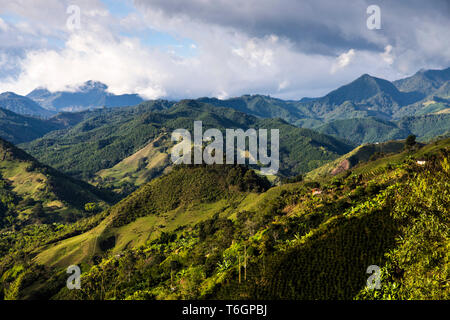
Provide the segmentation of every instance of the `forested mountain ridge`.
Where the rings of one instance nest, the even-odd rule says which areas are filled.
[[[449,68],[441,70],[423,70],[410,77],[391,82],[365,74],[348,84],[334,90],[323,97],[315,98],[305,98],[297,101],[291,100],[287,101],[263,95],[248,95],[222,100],[215,98],[198,98],[197,102],[228,108],[259,118],[280,118],[299,127],[317,129],[324,133],[336,131],[335,137],[345,138],[349,136],[329,127],[336,126],[338,120],[344,126],[358,127],[357,138],[349,140],[356,145],[367,142],[384,141],[394,138],[402,139],[413,133],[424,140],[445,134],[448,122],[446,116],[450,110],[450,87]],[[63,93],[69,95],[72,102],[79,104],[81,108],[68,108],[67,110],[83,110],[89,105],[104,106],[132,105],[142,102],[138,99],[128,99],[126,95],[123,98],[126,103],[108,104],[106,97],[116,97],[106,92],[106,85],[89,80],[79,91]],[[4,133],[2,137],[16,143],[41,137],[45,133],[55,130],[51,123],[43,123],[43,127],[33,128],[29,138],[24,139],[23,135],[16,137],[12,132]],[[81,121],[99,114],[107,115],[105,109],[95,109],[91,112],[74,112],[72,117],[66,111],[63,118]],[[62,93],[52,94],[43,89],[38,89],[28,95],[42,103],[49,103],[47,99],[60,99]],[[154,106],[153,112],[161,112],[174,106],[175,102],[160,100],[155,100],[141,103],[141,107]],[[420,123],[425,119],[430,120],[434,115],[439,129],[425,126],[426,130],[420,130]],[[5,101],[19,101],[26,100],[38,108],[42,108],[25,96],[18,99],[6,99]],[[414,131],[402,126],[402,122],[415,122]],[[9,102],[9,109],[13,108],[16,112],[23,113],[25,109],[13,107]],[[49,120],[59,123],[58,119],[62,116],[58,114]],[[119,112],[131,110],[135,107],[121,107]],[[370,122],[375,128],[366,127],[365,122]],[[66,124],[63,128],[78,124],[72,121],[70,125]],[[43,109],[47,118],[52,114]],[[28,111],[25,113],[38,114],[40,113]],[[385,134],[381,133],[386,129],[390,132]],[[29,132],[30,128],[21,126]],[[13,95],[11,92],[3,95]],[[374,130],[379,132],[374,135]]]
[[[316,127],[320,124],[336,120],[371,117],[376,117],[383,120],[397,120],[403,117],[427,114],[444,110],[449,107],[449,68],[441,70],[423,70],[410,77],[392,82],[365,74],[353,81],[334,90],[322,97],[302,99],[298,101],[286,101],[268,96],[258,95],[250,95],[222,100],[211,98],[200,98],[199,101],[206,102],[217,106],[228,107],[260,117],[267,118],[279,117],[289,122],[299,126]]]
[[[400,90],[404,92],[420,92],[425,96],[429,96],[439,91],[442,87],[447,85],[450,78],[450,67],[442,70],[421,70],[412,76],[406,78],[393,81],[393,84]]]
[[[146,146],[163,133],[169,136],[173,130],[180,128],[189,129],[192,133],[194,121],[203,121],[204,130],[211,128],[222,130],[226,128],[240,128],[244,130],[249,128],[280,129],[280,174],[287,176],[306,172],[351,150],[352,146],[338,139],[317,133],[311,130],[295,127],[280,119],[261,119],[227,108],[215,107],[211,105],[193,100],[183,100],[167,108],[168,102],[160,101],[154,101],[121,110],[115,109],[83,121],[71,128],[55,133],[51,133],[42,138],[26,144],[20,145],[41,161],[74,176],[88,180],[95,177],[95,174],[102,170],[112,168],[126,158],[131,156]]]
[[[5,109],[0,108],[0,138],[7,140],[15,144],[31,141],[41,137],[47,133],[64,128],[64,124],[58,121],[46,120],[28,116],[21,115]]]
[[[443,114],[430,114],[419,116],[401,118],[400,120],[394,121],[383,120],[375,117],[361,118],[338,120],[327,123],[314,129],[321,133],[337,137],[358,145],[365,143],[370,143],[381,142],[396,139],[403,139],[410,135],[415,135],[419,140],[424,141],[430,140],[434,137],[443,136],[450,134],[450,114],[441,113]]]

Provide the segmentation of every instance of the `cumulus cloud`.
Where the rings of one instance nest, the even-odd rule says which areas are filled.
[[[156,83],[151,80],[162,81],[162,77],[158,72],[159,66],[152,65],[157,59],[158,53],[153,54],[141,49],[139,42],[132,39],[116,39],[99,37],[98,34],[79,33],[71,35],[62,51],[50,50],[30,51],[21,62],[22,72],[15,81],[9,79],[0,86],[12,91],[16,91],[20,93],[25,93],[31,88],[42,86],[54,91],[66,89],[75,84],[80,84],[89,79],[93,79],[108,84],[111,91],[117,93],[138,92],[150,98],[165,96],[164,90]]]

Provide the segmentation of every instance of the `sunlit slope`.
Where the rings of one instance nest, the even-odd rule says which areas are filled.
[[[111,168],[102,170],[97,173],[92,181],[96,185],[101,185],[104,187],[110,187],[118,193],[126,193],[128,188],[132,190],[148,182],[152,179],[166,172],[171,163],[170,160],[170,149],[171,145],[168,134],[164,134],[150,142],[140,150],[132,155],[126,158]]]
[[[240,206],[244,208],[257,205],[256,199],[261,196],[259,192],[267,189],[269,185],[268,181],[258,176],[252,171],[244,167],[234,166],[199,166],[177,168],[168,174],[150,182],[108,210],[108,216],[95,228],[87,232],[40,249],[35,259],[39,264],[64,266],[68,263],[74,263],[87,262],[96,255],[101,255],[109,249],[113,253],[118,253],[127,248],[133,248],[157,237],[163,232],[170,232],[192,226],[203,220],[208,219],[217,214],[221,216],[232,216]]]
[[[86,203],[95,203],[100,207],[104,207],[109,199],[107,194],[85,183],[66,176],[51,168],[41,164],[28,154],[9,143],[0,139],[0,182],[3,204],[9,208],[5,215],[12,215],[16,224],[24,224],[28,221],[44,221],[49,222],[64,219],[73,219],[88,214],[84,210]]]
[[[333,161],[326,164],[306,174],[306,179],[310,180],[315,179],[329,175],[336,175],[349,169],[361,162],[366,162],[378,153],[378,156],[394,153],[398,153],[404,149],[404,141],[391,141],[382,143],[361,145],[350,152]]]

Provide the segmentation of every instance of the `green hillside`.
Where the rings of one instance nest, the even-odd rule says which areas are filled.
[[[55,121],[44,120],[36,118],[20,115],[5,109],[0,108],[0,137],[15,144],[26,142],[39,138],[52,131],[61,129],[65,126],[63,124]]]
[[[163,134],[132,155],[126,158],[111,168],[100,170],[91,181],[95,185],[100,185],[106,188],[111,189],[120,194],[129,194],[143,184],[162,174],[170,169],[171,164],[170,155],[170,151],[173,144],[170,140],[169,134]]]
[[[67,237],[69,229],[58,231],[46,230],[47,238],[54,241],[23,245],[24,252],[33,252],[28,260],[9,254],[2,259],[2,291],[5,298],[104,299],[448,299],[450,295],[448,284],[449,256],[449,156],[450,138],[423,146],[417,145],[404,152],[358,164],[349,173],[326,179],[288,184],[267,189],[267,182],[243,167],[225,166],[200,166],[178,167],[170,173],[145,185],[110,209],[88,220],[82,220],[69,228],[78,235]],[[74,262],[82,266],[82,290],[66,290],[65,285],[65,268]],[[366,290],[367,269],[371,264],[381,267],[381,290]],[[419,165],[416,160],[426,161]]]
[[[362,163],[363,167],[368,167],[367,161],[371,160],[375,160],[378,158],[385,158],[386,155],[397,154],[405,150],[405,145],[404,141],[390,141],[382,143],[361,145],[350,152],[316,169],[309,172],[305,175],[305,179],[310,180],[316,180],[324,177],[337,175],[347,171],[359,164]]]
[[[374,117],[367,118],[356,118],[352,119],[338,120],[328,123],[314,129],[322,133],[342,138],[356,145],[367,143],[372,143],[404,138],[410,134],[408,130],[398,127],[394,122],[378,119]]]
[[[74,112],[62,112],[48,119],[42,119],[18,114],[8,110],[0,108],[0,138],[8,141],[14,144],[18,144],[31,141],[42,137],[48,133],[60,130],[67,129],[76,125],[82,121],[100,114],[107,113],[109,109],[100,109],[92,111]],[[54,133],[56,136],[58,133]]]
[[[307,114],[304,113],[296,107],[295,102],[291,101],[286,101],[268,96],[260,95],[243,95],[245,96],[232,98],[225,100],[221,100],[214,98],[199,98],[197,101],[210,104],[215,106],[222,107],[232,108],[238,111],[258,117],[263,118],[280,118],[290,123],[294,124],[300,119],[309,118]]]
[[[333,121],[313,129],[321,133],[337,137],[358,145],[365,143],[369,143],[382,142],[395,139],[403,139],[412,134],[416,136],[420,141],[426,141],[438,136],[447,134],[450,130],[450,114],[435,112],[438,114],[430,114],[419,116],[401,118],[400,120],[394,121],[381,120],[374,117],[339,120]]]
[[[91,214],[84,206],[89,203],[99,211],[107,205],[107,201],[112,200],[111,196],[85,183],[66,176],[51,168],[41,164],[23,151],[17,148],[8,142],[0,139],[0,228],[11,227],[19,228],[32,223],[50,223],[60,221],[72,222],[81,217]]]
[[[450,134],[450,114],[442,113],[440,114],[419,116],[415,117],[407,117],[397,121],[397,125],[401,128],[408,130],[410,134],[416,135],[420,141],[428,141],[435,137],[446,135]]]
[[[154,101],[134,107],[105,109],[82,113],[87,116],[75,125],[61,131],[50,133],[42,138],[21,146],[40,161],[78,178],[87,178],[102,169],[111,167],[133,153],[157,134],[157,129],[148,123],[148,114],[160,108],[165,108],[167,101]]]

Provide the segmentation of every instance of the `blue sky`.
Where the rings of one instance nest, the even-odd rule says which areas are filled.
[[[162,32],[151,28],[147,28],[144,30],[130,32],[121,32],[120,35],[128,37],[138,37],[143,44],[150,47],[158,47],[173,51],[178,55],[185,57],[195,55],[195,43],[190,39],[177,37],[166,32]],[[136,8],[132,0],[101,0],[103,4],[107,7],[110,14],[118,18],[124,18],[129,15],[133,14],[140,15],[140,12]]]
[[[391,80],[410,75],[422,68],[444,68],[450,66],[450,52],[447,36],[450,25],[450,4],[444,0],[429,2],[414,0],[389,1],[381,0],[376,2],[380,9],[382,29],[370,30],[367,26],[367,8],[374,1],[362,0],[345,0],[341,1],[249,0],[244,2],[236,0],[81,0],[0,0],[0,92],[9,90],[23,95],[39,86],[55,90],[76,86],[88,80],[103,81],[113,93],[138,93],[147,98],[193,98],[203,96],[227,97],[259,93],[287,99],[299,99],[305,96],[319,96],[366,73]],[[70,16],[66,11],[71,4],[80,9],[80,28],[68,30],[67,23]]]
[[[107,7],[110,13],[116,16],[120,17],[124,17],[130,14],[131,13],[136,12],[136,9],[132,1],[128,0],[101,0]]]

